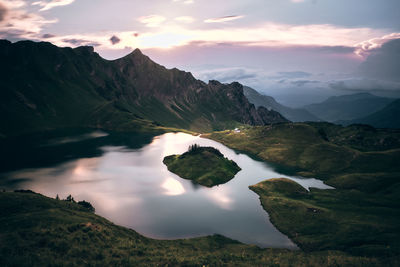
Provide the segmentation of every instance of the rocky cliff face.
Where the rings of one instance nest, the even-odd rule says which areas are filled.
[[[173,69],[168,69],[154,62],[137,49],[125,57],[110,62],[102,58],[91,47],[67,48],[60,48],[48,43],[38,43],[27,41],[13,43],[3,40],[0,44],[0,125],[0,134],[18,132],[25,128],[38,129],[71,126],[93,126],[113,128],[118,123],[126,124],[137,119],[153,121],[162,125],[204,131],[231,127],[236,123],[259,125],[288,121],[278,113],[264,109],[257,109],[249,103],[243,94],[243,86],[238,83],[222,84],[216,81],[211,81],[207,84],[194,78],[191,73]]]

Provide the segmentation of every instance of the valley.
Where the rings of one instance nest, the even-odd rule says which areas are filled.
[[[46,42],[21,41],[13,43],[0,40],[0,149],[0,190],[0,264],[5,266],[80,265],[252,266],[256,265],[287,266],[395,266],[400,264],[399,222],[400,168],[400,130],[396,128],[397,101],[365,94],[330,98],[327,103],[298,109],[286,107],[237,82],[223,83],[213,80],[206,83],[195,78],[191,73],[164,67],[154,62],[138,49],[117,60],[105,60],[91,47],[61,48]],[[385,122],[380,117],[387,117],[394,129],[378,128],[362,124],[338,125],[320,120],[336,121],[338,117],[349,122],[367,110],[371,113],[363,121]],[[75,199],[89,201],[96,208],[96,214],[71,201],[58,200],[72,195]],[[365,108],[373,103],[375,110]]]

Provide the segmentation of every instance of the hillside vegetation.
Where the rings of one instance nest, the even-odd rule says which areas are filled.
[[[397,176],[400,172],[398,161],[400,157],[400,130],[392,130],[376,129],[370,126],[356,125],[345,127],[327,123],[289,123],[258,127],[243,127],[239,133],[232,131],[215,132],[201,136],[215,140],[235,149],[247,152],[269,162],[291,167],[296,174],[309,177],[317,177],[336,187],[343,187],[350,186],[350,184],[345,185],[345,181],[351,183],[355,180],[351,176],[358,175],[361,180],[378,175],[380,182],[385,182],[386,187],[398,182]],[[381,189],[371,185],[371,191]],[[342,176],[347,178],[337,179]]]
[[[399,263],[397,258],[384,258],[352,256],[342,252],[333,251],[310,253],[280,249],[260,249],[255,246],[245,245],[218,235],[182,240],[157,240],[146,238],[134,231],[114,224],[75,203],[51,199],[38,194],[22,193],[0,192],[0,266],[7,266],[295,266],[394,266]]]
[[[355,125],[343,127],[327,123],[296,123],[261,127],[244,127],[241,132],[227,131],[209,134],[204,136],[223,143],[229,147],[247,152],[269,162],[276,163],[275,168],[280,169],[282,165],[291,167],[292,174],[319,178],[336,189],[330,190],[311,189],[309,193],[299,185],[286,179],[268,180],[249,188],[259,195],[262,204],[275,226],[288,236],[305,251],[339,250],[358,255],[377,255],[381,256],[396,255],[400,254],[399,231],[400,217],[400,166],[398,162],[400,155],[400,130],[375,129],[364,125]]]
[[[400,205],[392,198],[379,194],[370,194],[359,191],[338,190],[324,190],[312,188],[309,192],[298,184],[290,180],[284,178],[267,180],[249,188],[259,195],[262,205],[269,215],[272,221],[282,232],[286,234],[305,251],[340,250],[356,255],[395,256],[400,254],[400,231],[397,227],[400,223],[399,209]]]

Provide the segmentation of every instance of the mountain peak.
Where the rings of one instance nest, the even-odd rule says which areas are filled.
[[[139,48],[136,48],[131,54],[139,55],[143,55],[143,54]]]
[[[124,59],[124,60],[128,59],[133,60],[131,59],[136,60],[140,59],[142,61],[151,61],[151,60],[148,56],[144,55],[140,49],[138,48],[134,49],[132,52],[121,58],[120,58],[116,60],[120,60]]]

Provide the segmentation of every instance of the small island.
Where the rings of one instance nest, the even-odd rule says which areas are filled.
[[[208,187],[212,187],[216,185],[223,184],[231,180],[241,169],[235,162],[224,157],[224,156],[219,150],[212,147],[202,147],[196,144],[189,146],[189,150],[181,155],[171,155],[164,158],[163,163],[169,168],[167,169],[185,179],[191,180],[196,183]]]

